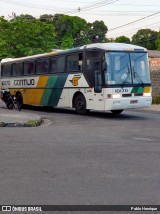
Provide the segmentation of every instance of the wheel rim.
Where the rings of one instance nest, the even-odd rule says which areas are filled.
[[[23,105],[22,96],[19,94],[16,96],[17,100],[18,109],[21,109],[22,105]]]
[[[77,103],[77,109],[79,110],[83,110],[84,108],[84,102],[82,100],[78,100]]]

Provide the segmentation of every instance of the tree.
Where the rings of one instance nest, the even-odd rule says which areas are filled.
[[[150,50],[155,50],[156,48],[155,39],[157,36],[158,32],[154,31],[150,29],[143,29],[139,30],[136,34],[133,35],[132,39],[132,43],[138,45],[142,46]]]
[[[11,33],[10,28],[9,22],[8,21],[3,18],[5,17],[0,17],[0,59],[12,56],[10,53],[10,49],[8,45],[8,42],[7,42],[9,38]]]
[[[115,40],[115,42],[120,43],[130,43],[130,39],[129,38],[124,36],[119,36],[121,37],[117,37]]]
[[[105,40],[105,36],[108,30],[107,26],[105,25],[103,21],[96,21],[91,24],[91,23],[88,24],[89,28],[90,29],[88,33],[90,35],[88,35],[90,39],[91,42],[104,42]]]
[[[20,16],[16,16],[16,18],[22,18],[28,20],[34,19],[36,18],[29,14],[21,14]]]
[[[56,36],[57,44],[59,44],[59,47],[62,48],[65,46],[67,48],[71,48],[71,47],[79,45],[84,44],[86,39],[83,39],[87,36],[86,35],[87,22],[83,19],[79,17],[75,16],[71,16],[60,14],[56,14],[53,19],[53,24],[55,28],[56,32]],[[66,40],[66,44],[64,44],[65,42]]]
[[[157,38],[155,39],[156,49],[156,50],[160,50],[160,32],[157,33]]]
[[[48,14],[44,14],[40,16],[40,21],[41,21],[45,22],[49,24],[53,24],[54,16],[55,15]]]
[[[17,18],[10,21],[7,21],[2,18],[0,20],[0,27],[1,31],[0,40],[0,57],[19,57],[36,54],[47,52],[51,51],[54,48],[56,48],[55,43],[55,30],[53,26],[53,25],[48,24],[40,21],[40,20],[33,19],[27,20],[23,18]]]

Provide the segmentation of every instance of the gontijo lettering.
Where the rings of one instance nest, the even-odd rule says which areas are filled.
[[[14,85],[17,86],[22,86],[31,85],[35,85],[35,80],[33,79],[21,79],[19,80],[14,80]]]

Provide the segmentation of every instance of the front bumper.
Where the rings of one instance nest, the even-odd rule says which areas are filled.
[[[131,97],[133,98],[128,98],[112,99],[106,99],[105,104],[105,110],[113,110],[126,109],[143,108],[150,107],[152,103],[152,97]]]

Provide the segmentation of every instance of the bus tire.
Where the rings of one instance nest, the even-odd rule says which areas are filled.
[[[111,110],[112,114],[117,115],[121,114],[123,111],[124,110]]]
[[[85,98],[83,94],[78,94],[75,98],[74,102],[74,106],[77,113],[81,115],[87,114],[88,110],[86,108],[86,102]]]
[[[21,94],[22,93],[17,93],[16,96],[18,108],[19,112],[22,108],[23,104],[23,98]]]

